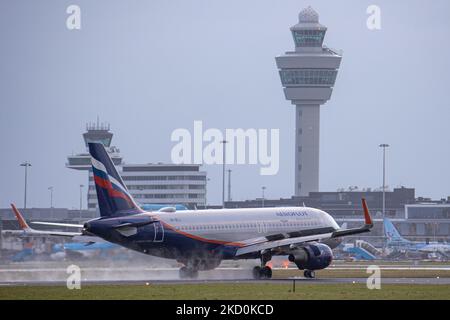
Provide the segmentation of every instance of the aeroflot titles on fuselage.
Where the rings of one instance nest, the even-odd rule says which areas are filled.
[[[305,211],[289,211],[287,212],[276,212],[276,215],[279,216],[308,216],[308,213]]]

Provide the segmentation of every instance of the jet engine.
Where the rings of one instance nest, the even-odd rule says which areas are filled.
[[[294,262],[300,270],[318,270],[323,269],[327,267],[331,264],[333,257],[332,251],[329,246],[321,243],[317,243],[304,246],[293,251],[291,253],[288,257],[289,261]]]

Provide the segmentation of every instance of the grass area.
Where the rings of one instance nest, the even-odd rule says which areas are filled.
[[[385,270],[381,269],[381,276],[384,278],[434,278],[438,277],[443,278],[450,278],[450,270]],[[366,271],[366,269],[345,270],[333,269],[328,269],[320,270],[315,272],[317,278],[366,278],[370,275]],[[286,278],[291,277],[302,276],[302,271],[293,269],[287,269],[285,270],[276,270],[272,273],[274,278]]]
[[[243,283],[219,283],[217,284],[195,284],[173,285],[160,284],[154,285],[96,285],[82,286],[81,290],[69,290],[64,286],[16,286],[0,287],[0,299],[35,299],[40,300],[69,299],[144,299],[148,300],[157,299],[238,299],[266,299],[271,300],[302,299],[338,299],[342,300],[363,299],[450,299],[450,287],[445,285],[406,285],[388,284],[382,285],[381,290],[370,290],[363,284],[323,284],[319,285],[309,284],[297,284],[296,292],[292,292],[292,284],[263,283],[259,284]]]

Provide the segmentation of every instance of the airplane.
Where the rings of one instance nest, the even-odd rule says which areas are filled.
[[[79,242],[57,243],[52,246],[52,253],[51,258],[57,260],[62,259],[73,258],[77,259],[82,258],[90,258],[97,255],[105,253],[118,248],[123,248],[120,246],[109,242],[103,241],[98,242],[89,242],[85,243]]]
[[[449,257],[450,250],[450,246],[449,244],[434,242],[425,242],[411,241],[403,238],[393,224],[388,218],[384,218],[383,222],[384,224],[385,235],[387,238],[387,243],[388,247],[393,249],[397,251],[416,252],[430,254],[439,254],[445,258]]]
[[[260,266],[253,267],[253,278],[258,279],[271,279],[273,270],[267,264],[274,255],[285,255],[301,270],[306,278],[315,278],[315,270],[324,269],[330,265],[333,258],[332,247],[340,243],[339,239],[345,236],[369,232],[373,224],[365,199],[362,199],[365,223],[360,228],[342,229],[330,215],[324,211],[308,207],[293,207],[187,210],[176,212],[155,211],[147,212],[141,209],[132,197],[102,143],[88,143],[100,214],[100,217],[85,222],[77,236],[95,236],[130,249],[146,254],[176,260],[183,265],[179,271],[180,278],[197,278],[199,271],[215,269],[223,260],[260,259]],[[66,228],[69,224],[60,224]],[[51,223],[54,227],[59,223]],[[80,224],[72,227],[80,228]]]

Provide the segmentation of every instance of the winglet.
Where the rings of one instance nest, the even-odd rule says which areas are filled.
[[[362,198],[362,204],[364,212],[365,224],[365,225],[372,226],[373,226],[372,218],[371,218],[365,198]]]
[[[21,229],[24,230],[31,230],[27,223],[19,211],[14,204],[11,204],[12,209],[17,219]]]
[[[357,228],[347,229],[342,228],[342,229],[334,231],[331,237],[331,238],[335,238],[345,236],[363,233],[368,232],[372,229],[373,225],[373,222],[369,212],[367,204],[365,199],[363,197],[362,200],[362,207],[363,205],[365,224],[362,226]]]

